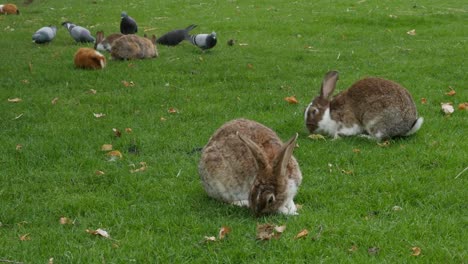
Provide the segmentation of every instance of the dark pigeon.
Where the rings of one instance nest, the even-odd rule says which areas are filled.
[[[132,17],[128,16],[126,12],[122,12],[121,15],[121,17],[120,30],[122,34],[134,34],[138,32],[138,27],[136,22]]]
[[[194,29],[197,25],[191,24],[193,25],[191,25],[184,29],[179,29],[171,31],[163,35],[159,38],[157,39],[157,43],[164,45],[171,46],[175,46],[177,45],[184,40],[190,38],[189,33],[192,29]]]
[[[216,33],[212,32],[211,34],[204,34],[190,35],[187,40],[191,42],[194,45],[204,50],[213,48],[216,45],[217,41]]]
[[[91,34],[89,30],[83,27],[79,26],[76,25],[68,21],[62,23],[62,24],[69,32],[73,39],[77,42],[93,42],[96,40],[95,39]]]
[[[47,43],[51,41],[55,38],[57,29],[55,26],[46,26],[48,27],[43,27],[41,28],[33,34],[32,39],[34,43],[40,44]]]

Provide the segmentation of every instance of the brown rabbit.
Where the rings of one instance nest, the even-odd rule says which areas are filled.
[[[124,35],[114,41],[112,46],[111,55],[113,59],[138,59],[153,58],[158,57],[158,53],[156,45],[156,37],[153,35],[151,40],[145,37],[140,37],[136,35],[130,34],[132,35]]]
[[[202,151],[201,159],[199,163],[199,172],[204,188],[210,197],[239,206],[248,206],[256,215],[279,212],[284,214],[297,215],[297,210],[293,200],[302,181],[302,175],[298,164],[292,154],[296,144],[297,134],[284,144],[273,130],[255,121],[243,119],[236,119],[225,124],[216,131]]]
[[[418,131],[423,122],[423,118],[418,116],[415,104],[409,92],[403,87],[395,82],[379,78],[365,78],[355,83],[348,89],[331,98],[335,88],[338,77],[338,72],[334,71],[330,71],[325,75],[319,95],[307,107],[304,117],[306,126],[311,133],[318,133],[327,134],[334,137],[356,135],[362,134],[378,140],[390,138],[397,136],[408,136]]]
[[[77,68],[92,69],[103,69],[106,65],[106,58],[102,54],[95,50],[91,48],[79,48],[77,52],[75,53],[74,58],[74,63]]]
[[[124,35],[120,33],[115,33],[110,35],[106,37],[104,37],[104,32],[102,31],[98,31],[96,34],[96,40],[94,48],[95,49],[99,51],[106,51],[111,52],[114,41]]]

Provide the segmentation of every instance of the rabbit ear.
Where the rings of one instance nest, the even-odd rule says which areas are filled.
[[[297,132],[296,135],[291,138],[288,142],[284,144],[280,151],[275,158],[275,160],[273,170],[275,176],[279,179],[280,179],[287,174],[286,173],[287,166],[292,156],[293,151],[296,145],[296,141],[298,137],[298,136]]]
[[[264,170],[266,169],[268,165],[268,161],[266,156],[263,150],[255,143],[251,140],[249,138],[245,137],[238,132],[236,133],[240,139],[241,139],[250,150],[254,157],[260,170]]]
[[[157,39],[155,35],[152,35],[151,42],[154,44],[152,45],[156,45],[156,39]]]
[[[331,71],[327,73],[324,78],[322,84],[320,95],[322,98],[327,99],[332,95],[336,86],[336,83],[338,79],[338,72],[336,71]]]

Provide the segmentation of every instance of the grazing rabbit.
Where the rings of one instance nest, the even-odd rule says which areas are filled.
[[[273,130],[255,121],[243,119],[236,119],[225,124],[216,131],[202,151],[201,159],[199,163],[199,172],[204,188],[210,197],[239,206],[248,206],[257,215],[279,212],[284,214],[297,215],[297,210],[293,200],[302,181],[302,175],[298,164],[292,154],[296,144],[297,134],[284,144]]]
[[[7,3],[8,4],[4,4],[0,5],[0,14],[14,14],[18,15],[21,13],[15,4]]]
[[[96,34],[96,40],[94,48],[99,51],[106,51],[111,52],[113,44],[114,44],[115,40],[116,40],[122,36],[124,35],[120,33],[118,33],[112,34],[106,37],[104,37],[104,32],[102,31],[98,31]]]
[[[318,133],[327,134],[336,138],[340,136],[362,135],[379,140],[390,138],[397,136],[409,136],[419,130],[423,122],[423,118],[418,116],[415,104],[409,92],[400,85],[392,81],[379,78],[365,78],[356,82],[348,89],[331,98],[338,79],[338,72],[334,71],[330,71],[325,75],[319,95],[309,104],[305,111],[304,117],[306,126],[311,133]]]
[[[113,59],[138,59],[153,58],[158,57],[158,53],[156,45],[156,37],[153,35],[151,40],[145,37],[141,37],[133,34],[131,35],[124,35],[114,41],[112,46],[111,55]]]
[[[92,69],[101,69],[105,67],[106,63],[106,58],[102,54],[95,50],[91,48],[79,48],[74,57],[74,63],[77,68]]]

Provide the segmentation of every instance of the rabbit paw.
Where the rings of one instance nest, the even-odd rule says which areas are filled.
[[[249,207],[249,201],[247,200],[242,200],[238,201],[235,201],[231,203],[231,204],[242,207]]]

